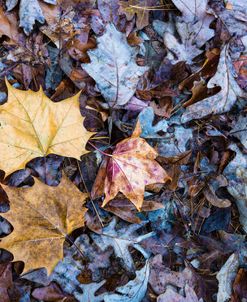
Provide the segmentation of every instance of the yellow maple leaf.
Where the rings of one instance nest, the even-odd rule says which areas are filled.
[[[82,193],[71,183],[67,177],[63,176],[60,184],[56,187],[47,186],[37,179],[32,187],[24,188],[9,187],[3,184],[3,187],[9,197],[10,203],[10,211],[0,214],[11,223],[14,228],[13,232],[9,235],[1,239],[0,248],[8,250],[14,255],[14,261],[25,261],[25,272],[31,269],[45,267],[49,274],[57,263],[63,256],[63,244],[66,236],[76,229],[84,225],[84,215],[86,211],[83,205],[88,194]]]
[[[83,125],[84,118],[81,115],[79,108],[79,97],[80,93],[72,97],[56,103],[52,101],[46,96],[41,88],[37,93],[31,90],[25,91],[19,90],[13,87],[6,81],[8,92],[8,101],[4,104],[0,106],[0,168],[8,175],[17,170],[24,168],[27,162],[36,157],[42,157],[52,153],[55,154],[80,159],[80,156],[88,152],[84,149],[87,141],[93,133],[88,132]]]

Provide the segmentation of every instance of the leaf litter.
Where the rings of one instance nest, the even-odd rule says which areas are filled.
[[[246,281],[247,233],[247,161],[246,152],[247,76],[246,69],[247,39],[246,3],[242,0],[182,1],[145,0],[81,1],[45,0],[25,1],[9,0],[0,2],[0,34],[1,40],[0,63],[0,212],[0,293],[2,302],[23,301],[67,301],[200,302],[238,302],[247,299]]]

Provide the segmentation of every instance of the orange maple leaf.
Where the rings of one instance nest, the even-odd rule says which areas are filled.
[[[136,207],[139,211],[143,203],[145,187],[146,185],[158,183],[165,183],[166,181],[171,179],[166,172],[155,160],[158,154],[143,138],[140,138],[140,126],[138,121],[136,129],[130,138],[125,139],[116,145],[116,147],[112,154],[113,155],[106,156],[102,163],[94,184],[92,191],[92,197],[94,198],[105,193],[105,198],[102,206],[104,206],[120,192],[122,192]]]

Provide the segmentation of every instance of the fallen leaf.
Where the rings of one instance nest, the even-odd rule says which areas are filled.
[[[203,190],[205,198],[213,205],[213,206],[221,208],[226,208],[231,206],[231,202],[227,199],[222,199],[218,197],[214,191],[213,187],[211,185],[207,185],[209,186]]]
[[[7,264],[0,264],[0,292],[1,302],[11,302],[10,298],[8,294],[8,290],[13,286],[12,273],[12,268],[11,263]]]
[[[147,260],[145,265],[141,270],[137,271],[136,272],[136,276],[134,280],[129,281],[126,285],[116,288],[116,293],[112,294],[106,294],[104,297],[104,301],[107,302],[141,302],[146,294],[148,281],[150,270],[148,261]]]
[[[226,28],[228,32],[229,32],[231,36],[236,36],[241,37],[245,35],[246,35],[247,27],[247,20],[246,16],[247,14],[247,10],[245,0],[227,0],[227,6],[225,9],[225,2],[217,1],[211,2],[210,6],[211,6],[215,13]],[[228,8],[231,7],[231,9]]]
[[[233,286],[233,292],[231,302],[235,302],[244,301],[244,297],[246,300],[247,296],[247,273],[246,269],[242,268],[240,269],[239,269],[238,273],[234,281]]]
[[[130,271],[134,269],[134,263],[131,255],[129,251],[129,247],[132,247],[138,250],[146,258],[148,258],[148,255],[139,243],[144,240],[154,235],[154,232],[148,233],[144,235],[137,235],[135,231],[139,229],[147,223],[143,222],[136,224],[132,224],[126,227],[116,230],[117,219],[113,218],[109,225],[103,229],[101,234],[92,234],[91,236],[94,241],[99,248],[104,251],[109,247],[112,247],[116,256],[122,259],[125,268]]]
[[[142,130],[141,137],[146,138],[161,138],[161,137],[157,132],[161,131],[166,132],[167,132],[168,126],[168,121],[164,119],[160,121],[156,124],[153,127],[153,122],[155,117],[154,113],[154,109],[152,107],[148,107],[144,109],[141,112],[138,117],[140,122],[141,128]]]
[[[207,234],[210,233],[214,231],[223,230],[227,231],[231,221],[231,211],[230,207],[228,208],[219,208],[206,219],[202,227],[202,235],[203,233]]]
[[[127,1],[120,1],[120,12],[121,12],[126,15],[127,20],[130,21],[134,18],[135,14],[136,16],[136,26],[138,30],[140,30],[149,25],[149,19],[150,7],[154,7],[155,10],[156,5],[160,4],[160,1],[151,0],[129,0]]]
[[[243,116],[239,116],[237,122],[234,127],[230,133],[232,135],[238,138],[241,142],[243,146],[247,149],[247,117]]]
[[[218,288],[217,298],[217,302],[224,302],[229,301],[227,300],[231,298],[232,290],[232,285],[237,274],[239,263],[238,255],[236,254],[232,254],[228,259],[224,265],[222,267],[218,273],[216,277],[219,283]]]
[[[128,202],[128,200],[124,199],[116,199],[107,204],[104,209],[114,214],[124,220],[131,223],[141,223],[141,219],[135,215],[138,213],[137,210],[134,205]],[[157,202],[148,200],[144,200],[142,206],[141,210],[142,212],[147,211],[155,211],[159,209],[163,209],[164,207],[162,204]]]
[[[197,281],[195,273],[188,267],[186,267],[183,271],[179,272],[173,271],[166,267],[163,263],[162,259],[162,255],[158,254],[150,261],[151,269],[149,280],[149,283],[156,294],[160,295],[164,292],[166,288],[169,284],[177,287],[182,288],[187,284],[192,287],[196,285]]]
[[[194,0],[190,0],[185,2],[178,0],[172,0],[172,1],[179,10],[181,11],[183,20],[187,23],[190,22],[194,22],[199,19],[199,20],[204,17],[206,12],[208,0],[202,0],[198,2],[199,1]]]
[[[58,187],[51,187],[44,184],[36,178],[34,186],[27,188],[20,188],[10,187],[3,185],[4,190],[6,191],[10,201],[10,211],[0,214],[13,225],[14,231],[8,236],[1,239],[0,248],[8,250],[13,254],[16,261],[25,261],[25,272],[29,270],[41,267],[45,267],[50,274],[56,264],[63,256],[63,244],[66,237],[74,230],[84,225],[84,216],[86,209],[82,207],[88,194],[81,193],[64,175]]]
[[[115,149],[112,154],[106,157],[103,161],[97,176],[91,193],[94,198],[105,193],[105,198],[102,206],[104,206],[112,199],[116,196],[118,192],[122,192],[136,207],[139,211],[143,203],[145,186],[147,185],[159,183],[164,183],[170,179],[170,178],[163,168],[155,161],[157,154],[155,150],[143,139],[139,137],[141,129],[137,130],[139,131],[133,133],[131,137],[124,140],[117,144]],[[140,126],[138,123],[136,130]]]
[[[63,292],[60,288],[55,282],[51,282],[50,284],[46,286],[41,288],[37,288],[32,292],[32,296],[39,301],[41,301],[40,300],[49,302],[50,301],[61,301],[70,302],[74,302],[78,301],[64,293]]]
[[[247,157],[245,153],[244,155],[236,145],[233,144],[229,146],[231,150],[236,152],[236,156],[227,166],[224,171],[224,174],[228,180],[229,184],[227,188],[230,194],[235,198],[236,204],[238,208],[239,214],[240,215],[239,220],[245,232],[247,233],[247,176],[246,172],[247,166]]]
[[[92,282],[100,282],[104,277],[102,276],[104,271],[108,271],[111,264],[110,259],[111,254],[112,256],[112,251],[108,250],[103,252],[95,245],[87,235],[83,234],[76,239],[74,245],[70,246],[65,245],[64,252],[64,257],[56,266],[50,276],[50,280],[54,281],[67,293],[74,295],[80,302],[80,298],[84,293],[84,289],[87,291],[89,290],[89,295],[94,295],[94,289],[90,290],[90,288],[86,287],[84,283],[88,284]],[[82,255],[80,251],[83,251]]]
[[[195,23],[185,23],[178,19],[175,24],[177,33],[173,33],[166,31],[164,35],[164,43],[169,51],[167,58],[171,60],[174,63],[181,61],[185,61],[190,64],[192,64],[194,58],[202,53],[203,51],[201,48],[204,44],[214,36],[214,30],[209,28],[210,24],[213,20],[213,16],[206,16],[203,21],[199,21]],[[180,39],[176,38],[178,32],[178,34]]]
[[[203,300],[198,298],[194,290],[188,285],[186,285],[185,288],[185,297],[179,294],[174,290],[170,288],[166,289],[165,293],[161,294],[157,299],[157,302],[197,302],[203,302]]]
[[[6,176],[19,169],[25,168],[26,163],[36,157],[42,157],[52,153],[58,155],[77,158],[79,160],[81,155],[87,153],[85,146],[92,133],[88,132],[83,126],[84,118],[81,116],[79,108],[79,94],[57,103],[52,102],[44,93],[41,88],[38,92],[30,91],[22,91],[15,88],[6,82],[8,89],[8,102],[0,106],[0,169],[5,170]]]
[[[218,114],[228,112],[232,107],[235,103],[239,97],[244,97],[245,93],[241,89],[235,79],[232,73],[233,67],[229,56],[228,49],[228,44],[222,49],[221,53],[216,74],[211,78],[207,85],[208,88],[213,88],[216,86],[220,86],[221,90],[216,94],[205,99],[192,105],[187,107],[185,112],[183,114],[181,119],[183,123],[196,119],[200,119],[207,116],[211,114]]]
[[[88,54],[91,60],[91,63],[81,65],[84,70],[96,81],[98,88],[105,99],[109,104],[109,106],[113,107],[117,105],[123,105],[127,103],[134,94],[137,85],[140,78],[148,68],[142,66],[138,66],[135,61],[135,58],[137,54],[137,49],[128,45],[125,35],[118,31],[113,24],[109,23],[106,27],[105,33],[100,37],[97,38],[98,47],[96,49],[88,51]]]
[[[38,0],[20,0],[19,9],[20,23],[20,27],[23,27],[25,34],[29,35],[30,34],[32,30],[36,20],[41,23],[43,24],[45,21],[45,19],[40,6]],[[8,11],[12,10],[17,5],[18,1],[19,0],[6,0],[6,4]],[[45,2],[49,4],[56,4],[56,0],[42,0]]]
[[[0,31],[0,36],[1,38],[4,34],[5,35],[14,41],[17,41],[18,39],[18,33],[17,28],[16,28],[14,23],[9,20],[8,17],[4,11],[2,7],[0,7],[0,22],[1,26]]]

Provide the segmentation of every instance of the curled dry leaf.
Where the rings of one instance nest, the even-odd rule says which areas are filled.
[[[141,77],[148,68],[142,66],[138,66],[135,61],[137,53],[137,49],[130,46],[127,42],[125,35],[118,31],[113,24],[109,23],[106,27],[105,33],[100,37],[97,38],[98,46],[96,49],[88,51],[89,56],[92,62],[88,64],[82,64],[82,68],[96,81],[98,88],[103,96],[110,106],[123,105],[127,103],[134,94],[140,77]]]
[[[13,254],[16,261],[25,261],[25,272],[29,270],[41,267],[45,267],[50,274],[56,264],[63,256],[63,244],[66,236],[76,229],[84,225],[84,215],[87,210],[83,207],[87,194],[82,193],[71,183],[67,177],[63,177],[61,183],[56,187],[51,187],[44,184],[36,178],[34,186],[27,188],[22,188],[10,187],[3,185],[4,190],[6,191],[10,200],[10,211],[1,215],[9,221],[14,226],[14,231],[8,236],[1,239],[0,248],[8,250]]]
[[[84,119],[81,115],[79,108],[79,94],[57,103],[52,102],[44,93],[41,88],[38,92],[30,91],[24,91],[16,89],[6,82],[8,90],[8,101],[4,105],[0,106],[0,169],[4,170],[7,175],[19,169],[25,168],[26,163],[36,157],[42,157],[51,153],[63,156],[73,157],[79,159],[81,155],[87,153],[85,146],[92,133],[88,132],[83,126]]]
[[[166,172],[155,160],[158,154],[145,140],[139,137],[141,131],[139,121],[136,129],[130,138],[125,139],[116,145],[116,147],[112,154],[108,156],[103,160],[92,190],[92,196],[94,197],[105,194],[103,205],[104,206],[120,192],[122,192],[136,207],[139,211],[141,208],[143,203],[145,186],[150,184],[163,183],[171,179]]]

